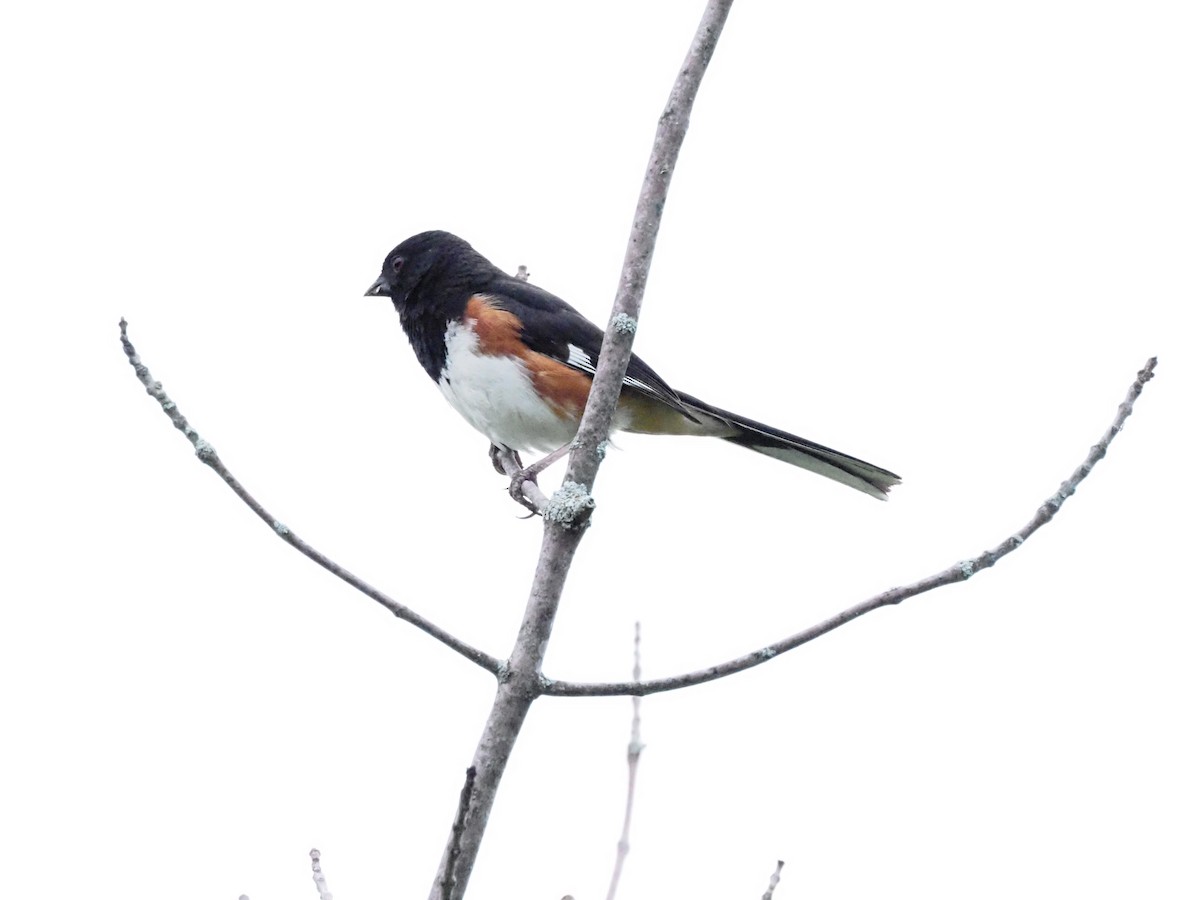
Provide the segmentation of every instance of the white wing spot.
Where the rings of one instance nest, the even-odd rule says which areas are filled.
[[[595,364],[589,353],[581,348],[573,344],[568,344],[568,365],[589,373],[595,373]]]
[[[662,392],[656,388],[636,378],[627,375],[623,380],[624,384],[641,389],[655,396],[661,396]]]

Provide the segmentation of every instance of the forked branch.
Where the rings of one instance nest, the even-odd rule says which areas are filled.
[[[1058,491],[1041,505],[1028,523],[995,547],[973,558],[958,562],[940,572],[908,585],[890,589],[851,607],[816,625],[746,655],[697,671],[660,679],[613,683],[584,683],[561,681],[546,681],[543,693],[554,696],[641,696],[688,687],[744,671],[773,659],[868,613],[888,605],[896,605],[909,598],[943,586],[965,581],[1018,548],[1035,532],[1050,521],[1106,452],[1112,441],[1122,429],[1144,387],[1154,376],[1157,359],[1152,357],[1139,372],[1118,409],[1116,417],[1099,442],[1091,448],[1084,461],[1060,487]]]
[[[776,867],[769,881],[768,887],[761,900],[773,900],[774,892],[780,881],[782,869],[785,864],[783,860],[778,860]]]
[[[451,875],[455,886],[450,900],[459,900],[464,894],[504,769],[530,706],[543,691],[542,666],[566,577],[594,504],[590,493],[600,461],[599,447],[608,434],[632,346],[633,334],[667,191],[703,73],[711,58],[733,0],[709,0],[656,130],[651,157],[645,173],[620,282],[589,397],[562,487],[551,497],[545,511],[543,540],[522,623],[472,762],[478,771],[475,789],[463,828],[457,861],[450,856],[454,838],[447,844],[429,900],[443,900],[439,887]]]

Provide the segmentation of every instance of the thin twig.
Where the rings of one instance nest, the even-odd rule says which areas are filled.
[[[466,643],[372,586],[327,557],[298,537],[293,531],[270,514],[241,484],[226,467],[215,450],[190,424],[142,362],[127,335],[127,324],[123,317],[120,321],[120,340],[131,365],[149,395],[157,401],[174,426],[194,445],[196,456],[225,482],[243,502],[283,540],[320,566],[384,607],[397,617],[417,627],[472,662],[498,676],[502,666],[500,661]]]
[[[333,896],[329,889],[323,872],[320,865],[320,851],[315,848],[310,851],[310,858],[312,862],[313,879],[319,894],[320,900],[333,900]]]
[[[778,860],[775,870],[770,879],[768,888],[761,900],[772,900],[775,890],[779,883],[784,862],[783,860]]]
[[[615,900],[625,860],[631,847],[629,841],[638,765],[644,745],[641,740],[640,729],[641,720],[640,715],[641,698],[635,694],[632,698],[633,709],[630,739],[627,750],[628,777],[625,816],[607,896],[607,900]],[[633,682],[640,682],[641,678],[640,645],[641,641],[640,623],[635,623],[634,648]]]
[[[526,610],[473,759],[478,771],[475,795],[464,826],[452,900],[459,900],[465,893],[502,775],[531,704],[543,691],[542,665],[569,568],[594,505],[590,493],[599,462],[598,447],[608,432],[631,350],[631,342],[666,192],[687,125],[689,112],[733,0],[709,0],[659,124],[634,218],[634,223],[612,316],[563,486],[551,497],[544,516],[543,540]],[[431,888],[430,900],[443,900],[439,888],[450,863],[450,839]]]
[[[1118,411],[1117,416],[1100,441],[1091,448],[1084,461],[1048,500],[1044,502],[1026,525],[995,547],[969,560],[961,561],[938,573],[906,586],[893,588],[851,607],[812,627],[741,657],[694,672],[655,680],[620,683],[588,683],[549,681],[544,685],[544,693],[555,696],[641,696],[688,687],[744,671],[773,659],[868,613],[888,605],[896,605],[909,598],[946,585],[965,581],[1018,548],[1035,532],[1050,521],[1100,459],[1104,457],[1111,442],[1122,429],[1144,387],[1153,377],[1157,359],[1152,357],[1137,375]]]
[[[441,885],[443,900],[450,900],[457,882],[456,869],[461,852],[461,846],[465,820],[470,807],[476,776],[476,768],[472,766],[467,769],[463,788],[460,794],[459,804],[451,831],[451,841],[448,853],[449,862]]]

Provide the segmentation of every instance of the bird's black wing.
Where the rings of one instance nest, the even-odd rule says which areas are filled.
[[[551,293],[534,285],[507,276],[497,280],[483,291],[496,305],[515,314],[522,324],[522,340],[532,351],[546,355],[590,376],[595,374],[604,332],[562,299]],[[695,416],[672,388],[634,353],[623,380],[623,387],[665,404],[696,422]]]

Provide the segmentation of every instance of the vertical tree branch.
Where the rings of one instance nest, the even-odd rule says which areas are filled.
[[[464,822],[470,806],[470,802],[476,775],[475,767],[469,767],[466,771],[464,785],[460,793],[459,807],[451,831],[451,840],[447,851],[448,861],[444,878],[441,884],[443,897],[447,900],[452,896],[456,879],[455,872],[457,860],[459,855]]]
[[[430,900],[442,900],[441,887],[448,878],[454,882],[450,900],[461,900],[465,893],[503,772],[531,703],[544,691],[541,668],[569,567],[594,505],[589,493],[601,460],[597,449],[607,436],[632,348],[633,335],[668,188],[698,89],[733,0],[709,0],[659,123],[639,199],[612,316],[565,480],[545,509],[543,542],[526,610],[511,656],[501,675],[496,697],[472,762],[478,773],[460,838],[450,837],[431,890]],[[458,860],[452,859],[451,848],[458,844]]]
[[[472,763],[477,773],[469,805],[460,833],[452,831],[430,894],[430,900],[461,900],[465,892],[503,773],[531,704],[542,692],[541,668],[566,574],[578,544],[578,532],[559,525],[548,514],[545,520],[543,545],[526,610],[511,657],[501,674],[496,696]],[[447,880],[453,881],[453,889],[447,896],[440,889]]]
[[[689,123],[694,100],[734,0],[709,0],[695,35],[660,119],[635,213],[613,309],[598,360],[596,374],[567,469],[566,480],[585,485],[590,491],[600,464],[599,446],[607,439],[623,379],[632,351],[632,344],[670,182]]]

